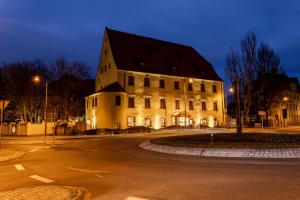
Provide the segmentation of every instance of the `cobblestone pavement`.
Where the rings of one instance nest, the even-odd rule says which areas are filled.
[[[91,198],[91,194],[87,191],[84,189],[76,187],[66,186],[58,186],[53,185],[49,186],[40,186],[21,188],[11,190],[3,191],[0,192],[0,199],[3,200],[90,200]]]
[[[2,161],[6,161],[18,158],[24,156],[26,153],[22,151],[18,150],[8,149],[1,149],[0,152],[0,162]]]
[[[142,149],[159,152],[164,153],[184,155],[193,155],[207,157],[230,157],[253,158],[300,158],[300,148],[290,148],[268,149],[245,149],[237,148],[233,149],[225,148],[198,148],[178,147],[174,147],[170,146],[153,144],[149,141],[143,143],[139,144]]]

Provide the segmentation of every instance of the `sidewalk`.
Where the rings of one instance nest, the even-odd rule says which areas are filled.
[[[24,156],[26,153],[22,151],[18,150],[8,149],[3,149],[3,147],[0,151],[0,162],[5,161],[6,161],[18,158]]]
[[[146,150],[158,152],[163,153],[183,155],[191,155],[203,157],[220,157],[243,158],[281,158],[285,159],[290,158],[300,158],[300,148],[291,148],[269,149],[253,149],[231,148],[199,148],[177,147],[163,145],[154,144],[149,141],[146,142],[139,144],[139,147]]]
[[[44,144],[46,141],[46,144],[52,144],[53,142],[53,136],[49,135],[45,139],[43,135],[38,135],[40,136],[4,136],[2,139],[2,144]],[[99,138],[99,136],[95,135],[87,135],[85,136],[54,136],[54,143],[57,144],[61,144],[65,142],[63,141],[71,140],[84,139],[88,139]]]
[[[90,200],[91,198],[91,194],[87,191],[84,189],[76,187],[66,186],[59,186],[51,185],[49,186],[40,186],[21,188],[11,190],[3,191],[0,192],[0,199],[7,200],[60,200]]]

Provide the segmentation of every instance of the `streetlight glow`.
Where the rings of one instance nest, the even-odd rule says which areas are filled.
[[[230,93],[234,93],[234,91],[233,87],[230,87],[229,90]]]
[[[40,77],[38,76],[34,76],[33,79],[34,82],[40,82]]]
[[[191,78],[189,78],[189,83],[192,83],[193,81],[193,79]]]
[[[288,97],[285,96],[283,99],[284,101],[288,101]]]

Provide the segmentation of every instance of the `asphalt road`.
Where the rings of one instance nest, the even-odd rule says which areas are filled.
[[[6,146],[22,149],[29,152],[26,156],[12,161],[0,163],[0,190],[16,189],[15,188],[50,184],[83,187],[92,193],[93,199],[114,200],[127,200],[140,198],[150,200],[205,200],[209,199],[216,200],[243,199],[275,200],[300,199],[300,160],[294,159],[285,160],[247,159],[225,159],[203,158],[192,156],[183,156],[164,154],[142,150],[137,146],[143,141],[150,139],[153,135],[142,136],[112,136],[86,140],[74,140],[48,148],[42,145],[31,145]],[[29,177],[35,175],[54,181],[49,184]],[[15,164],[23,165],[24,170],[16,170]]]

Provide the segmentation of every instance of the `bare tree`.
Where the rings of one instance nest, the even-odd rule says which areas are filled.
[[[231,49],[230,53],[226,56],[226,66],[225,70],[228,78],[233,86],[234,78],[239,77],[241,80],[241,98],[242,104],[244,108],[244,118],[248,119],[250,107],[252,102],[252,83],[255,78],[256,51],[256,37],[253,32],[249,32],[241,42],[241,56],[236,52]]]
[[[62,57],[60,57],[55,60],[54,64],[51,65],[51,70],[53,78],[56,80],[63,76],[67,74],[70,75],[72,75],[79,78],[80,79],[87,79],[90,77],[89,74],[89,67],[85,63],[77,61],[68,61]]]
[[[267,43],[262,42],[258,50],[256,70],[257,78],[254,83],[255,87],[255,97],[256,95],[258,106],[257,104],[258,109],[266,112],[266,121],[268,122],[269,116],[273,114],[272,112],[272,108],[282,101],[283,96],[281,91],[285,88],[284,81],[285,75],[283,74],[283,70],[280,64],[280,59],[278,55],[276,55],[273,49],[271,49]],[[274,84],[278,82],[280,84]]]

